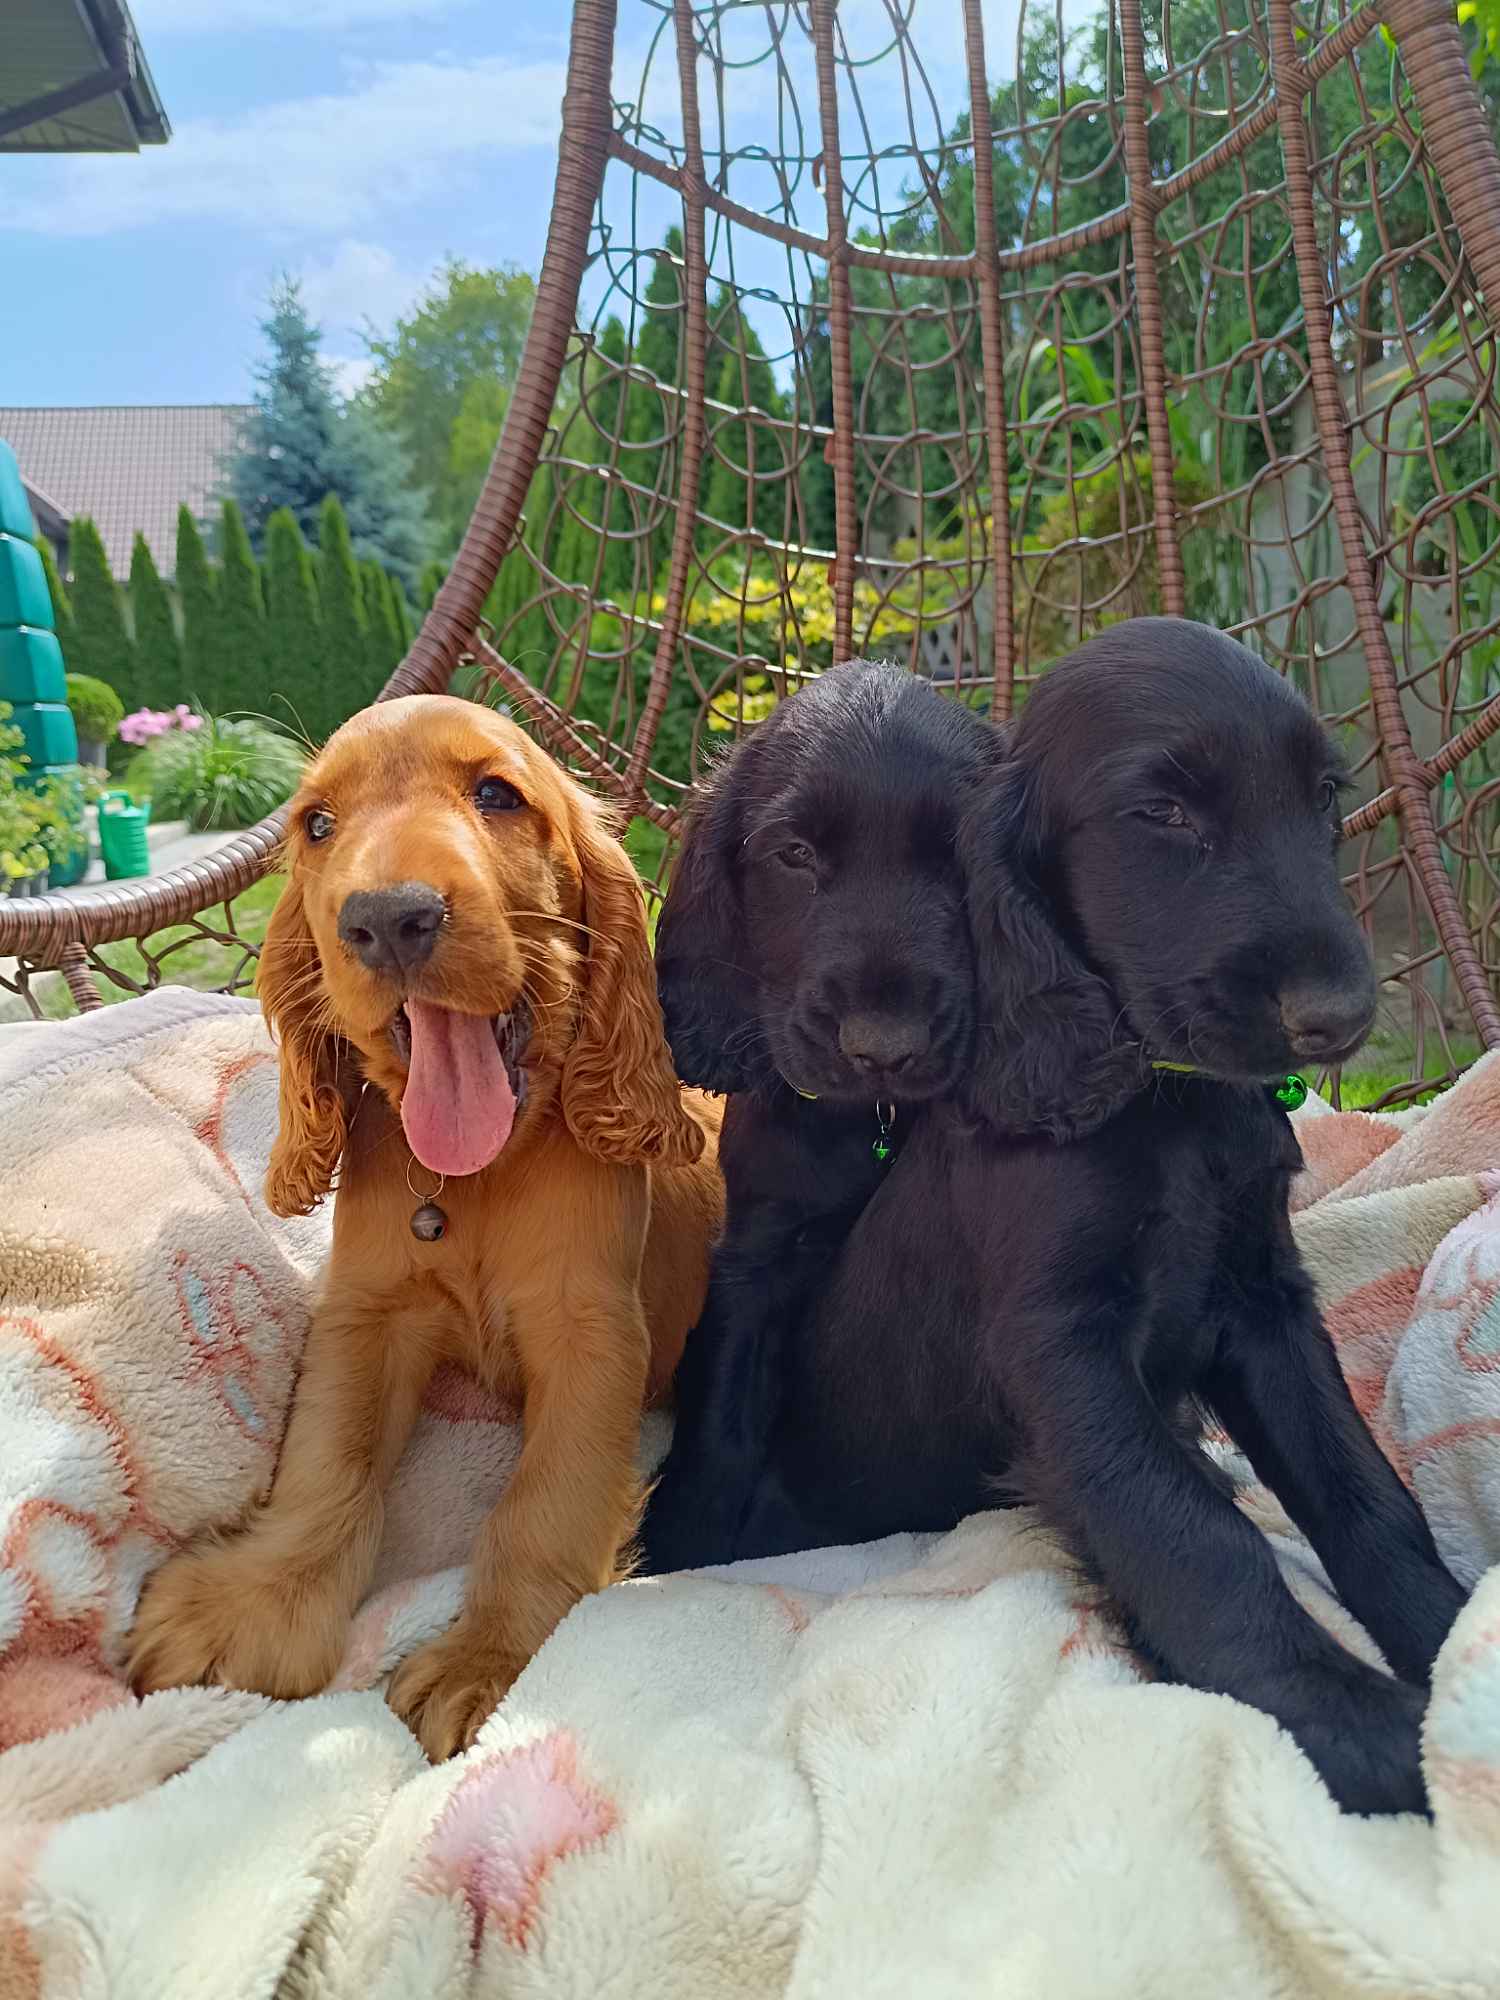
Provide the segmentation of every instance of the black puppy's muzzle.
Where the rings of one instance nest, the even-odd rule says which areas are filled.
[[[1372,970],[1367,965],[1359,969],[1364,974],[1337,981],[1317,979],[1284,984],[1277,998],[1281,1024],[1291,1055],[1298,1060],[1332,1065],[1348,1059],[1360,1047],[1373,1025],[1376,1007],[1376,988]]]
[[[1376,1017],[1377,987],[1369,956],[1355,921],[1340,910],[1326,925],[1308,926],[1295,935],[1263,935],[1196,972],[1155,988],[1138,1024],[1154,1055],[1177,1059],[1227,1077],[1262,1078],[1300,1066],[1329,1067],[1348,1060],[1363,1043]]]
[[[918,1002],[896,1005],[864,1000],[845,1005],[835,1004],[824,994],[791,1010],[776,1053],[782,1073],[795,1088],[814,1096],[914,1101],[943,1095],[955,1087],[968,1036],[971,1010],[957,994],[938,991]]]

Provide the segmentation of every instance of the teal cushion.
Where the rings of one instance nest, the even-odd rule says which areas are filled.
[[[53,614],[43,566],[39,553],[30,541],[7,534],[0,534],[0,628],[31,625],[45,630],[53,627]]]
[[[59,643],[54,632],[29,626],[19,626],[0,630],[0,700],[16,705],[36,703],[66,703],[67,695],[65,667]]]
[[[36,527],[14,454],[9,445],[0,439],[0,532],[31,542],[36,533]]]

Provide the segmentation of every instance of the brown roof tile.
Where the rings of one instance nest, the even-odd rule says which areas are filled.
[[[135,533],[144,533],[163,575],[175,571],[176,512],[182,502],[201,515],[224,481],[223,461],[233,448],[249,406],[195,406],[0,407],[0,436],[13,447],[25,482],[72,515],[89,515],[99,529],[115,575],[127,576]]]

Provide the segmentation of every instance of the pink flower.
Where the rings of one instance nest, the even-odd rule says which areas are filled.
[[[202,727],[203,719],[185,703],[180,703],[172,711],[155,711],[144,707],[125,717],[120,724],[118,733],[122,741],[133,746],[139,746],[176,728],[190,733]]]

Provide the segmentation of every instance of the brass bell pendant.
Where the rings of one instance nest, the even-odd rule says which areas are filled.
[[[434,1242],[442,1238],[447,1229],[448,1219],[445,1211],[436,1202],[428,1201],[421,1204],[411,1216],[409,1226],[414,1237],[423,1242]]]
[[[440,1174],[437,1186],[428,1198],[422,1199],[410,1218],[409,1227],[416,1240],[429,1243],[438,1241],[445,1235],[448,1225],[448,1218],[445,1210],[438,1203],[436,1197],[441,1194],[446,1178]],[[406,1172],[407,1187],[414,1198],[418,1198],[418,1192],[412,1184],[412,1169],[416,1164],[415,1160],[409,1160]]]

